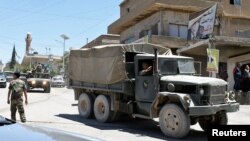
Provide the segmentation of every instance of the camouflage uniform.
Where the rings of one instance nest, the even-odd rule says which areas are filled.
[[[24,109],[23,102],[23,92],[26,91],[26,87],[25,82],[19,79],[17,79],[12,81],[11,80],[9,87],[10,90],[12,91],[11,96],[11,103],[10,107],[11,113],[11,119],[15,121],[16,121],[16,112],[18,109],[19,115],[20,113],[20,118],[22,122],[25,122],[26,120]]]
[[[39,73],[43,72],[42,71],[42,65],[39,63],[36,68],[36,72]]]

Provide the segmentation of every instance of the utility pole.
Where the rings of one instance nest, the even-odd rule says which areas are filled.
[[[67,35],[63,34],[60,36],[64,39],[63,46],[63,74],[65,71],[65,55],[64,57],[65,51],[65,41],[69,39],[69,37]]]

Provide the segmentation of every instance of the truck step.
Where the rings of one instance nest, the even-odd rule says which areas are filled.
[[[143,115],[139,114],[132,114],[132,117],[134,118],[138,118],[149,119],[153,119],[148,116]]]

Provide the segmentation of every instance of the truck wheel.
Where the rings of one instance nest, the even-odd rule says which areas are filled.
[[[159,121],[161,131],[166,135],[170,137],[178,138],[182,138],[186,136],[189,132],[190,128],[190,118],[178,105],[174,104],[166,104],[161,110],[160,112]]]
[[[112,120],[113,112],[112,113],[110,106],[111,108],[110,99],[106,96],[102,95],[98,95],[96,99],[95,98],[94,107],[94,114],[97,120],[101,122],[110,122]]]
[[[30,92],[30,87],[31,86],[27,85],[27,92]]]
[[[207,131],[209,126],[218,125],[227,125],[228,119],[227,115],[225,111],[222,111],[215,114],[217,115],[215,115],[214,119],[212,118],[206,119],[208,118],[200,118],[199,120],[199,124],[201,128],[205,131]]]
[[[84,93],[80,95],[78,102],[78,109],[80,116],[84,117],[85,118],[89,118],[93,117],[93,112],[94,98],[92,96],[85,93]]]
[[[48,88],[45,88],[44,92],[46,93],[50,93],[51,89],[51,87],[46,87]]]

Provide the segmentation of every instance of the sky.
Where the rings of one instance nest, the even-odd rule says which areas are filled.
[[[63,38],[59,35],[66,34],[70,39],[66,41],[65,51],[69,51],[70,48],[79,48],[87,44],[87,38],[89,42],[102,34],[106,34],[108,26],[119,18],[120,14],[119,4],[123,1],[121,0],[0,0],[0,59],[6,64],[11,58],[13,47],[15,45],[17,56],[17,61],[21,64],[25,51],[25,38],[27,33],[30,32],[32,37],[31,47],[40,54],[44,54],[63,55]]]

